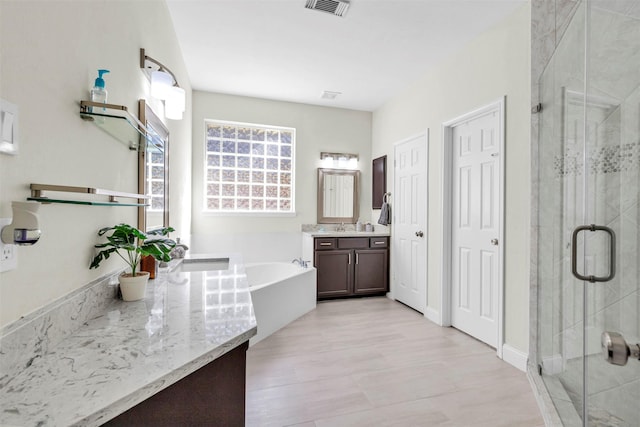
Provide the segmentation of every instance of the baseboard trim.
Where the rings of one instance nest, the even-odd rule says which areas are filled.
[[[502,348],[502,359],[506,362],[510,364],[523,372],[527,372],[527,368],[528,354],[521,351],[505,343]]]
[[[440,314],[440,312],[428,306],[425,310],[424,316],[429,320],[435,323],[440,326],[442,326],[442,320]]]

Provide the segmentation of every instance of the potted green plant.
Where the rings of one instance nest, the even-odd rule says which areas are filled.
[[[166,236],[175,229],[171,227],[162,228],[145,233],[127,224],[119,224],[112,227],[106,227],[98,230],[98,236],[105,236],[108,242],[96,244],[95,248],[100,249],[91,262],[90,268],[97,268],[103,260],[107,259],[114,253],[121,257],[129,266],[129,271],[125,271],[119,278],[123,301],[134,301],[144,298],[146,284],[149,278],[149,272],[139,272],[139,267],[142,256],[152,255],[156,260],[167,262],[171,259],[169,254],[177,243]]]

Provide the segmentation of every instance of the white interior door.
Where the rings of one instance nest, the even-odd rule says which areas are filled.
[[[427,301],[427,258],[426,254],[427,238],[426,222],[427,218],[427,150],[428,134],[424,133],[396,144],[394,151],[395,158],[394,167],[394,199],[392,245],[392,258],[394,259],[393,284],[392,294],[395,299],[409,306],[422,313],[426,311]]]
[[[451,266],[451,325],[494,347],[498,348],[500,313],[501,254],[499,247],[501,212],[500,206],[501,146],[501,118],[498,111],[483,112],[451,127],[452,170]]]

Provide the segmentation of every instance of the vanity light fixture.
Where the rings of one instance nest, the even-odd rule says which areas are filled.
[[[140,67],[151,82],[150,95],[165,102],[165,115],[168,119],[177,120],[181,120],[186,107],[186,97],[185,90],[180,87],[174,73],[167,67],[155,59],[147,55],[144,48],[140,48]]]
[[[357,169],[358,165],[358,158],[359,158],[357,154],[343,153],[339,153],[321,152],[320,157],[323,162],[323,167],[329,168],[352,169]]]

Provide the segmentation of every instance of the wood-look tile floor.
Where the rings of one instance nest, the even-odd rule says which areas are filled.
[[[383,297],[331,301],[319,303],[317,308],[249,349],[247,353],[247,383],[246,426],[292,426],[315,427],[365,426],[545,426],[525,374],[497,358],[494,349],[452,328],[442,328],[428,321],[420,314],[401,304]]]

